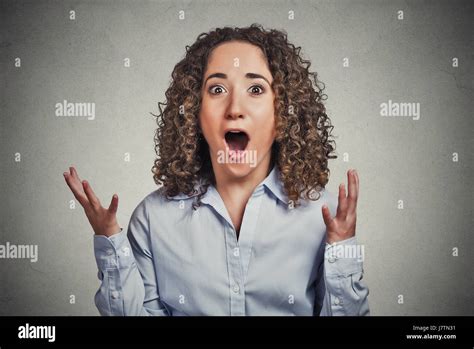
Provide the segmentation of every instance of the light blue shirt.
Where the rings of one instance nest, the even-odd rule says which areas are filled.
[[[330,245],[325,242],[326,227],[322,218],[321,207],[326,202],[333,217],[337,208],[337,197],[324,189],[320,192],[321,196],[317,201],[302,201],[301,207],[293,208],[285,195],[276,166],[255,190],[247,203],[238,240],[233,225],[222,199],[214,186],[210,185],[207,192],[202,198],[202,207],[192,210],[193,197],[181,194],[167,201],[161,188],[147,195],[138,205],[132,214],[126,235],[124,230],[110,237],[94,235],[94,247],[101,285],[95,296],[95,303],[101,315],[145,315],[162,316],[205,315],[228,316],[259,315],[302,315],[306,316],[369,315],[368,289],[363,280],[363,258],[343,252],[345,247],[357,246],[355,237]]]

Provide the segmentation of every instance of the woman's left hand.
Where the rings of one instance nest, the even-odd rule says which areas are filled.
[[[326,225],[327,237],[327,243],[332,244],[332,243],[348,239],[355,236],[356,222],[356,211],[359,186],[359,179],[356,170],[350,170],[347,172],[348,180],[348,194],[347,198],[344,183],[341,183],[339,187],[338,206],[337,208],[336,217],[332,218],[327,206],[323,204],[322,211],[323,219]]]

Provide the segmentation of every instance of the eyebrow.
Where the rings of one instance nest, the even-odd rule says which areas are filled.
[[[264,80],[271,86],[270,82],[263,76],[259,74],[253,73],[248,73],[244,76],[247,78],[252,79],[259,79],[259,78]],[[227,75],[223,73],[213,73],[207,77],[204,83],[205,85],[207,81],[208,80],[212,78],[218,78],[227,79]]]

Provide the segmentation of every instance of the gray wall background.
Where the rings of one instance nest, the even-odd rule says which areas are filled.
[[[92,244],[93,232],[79,204],[73,211],[68,204],[73,197],[61,174],[71,165],[75,165],[83,179],[88,179],[103,203],[109,203],[113,192],[120,196],[118,220],[126,228],[132,211],[141,199],[156,188],[152,178],[154,119],[148,112],[157,112],[157,101],[163,101],[173,67],[184,55],[186,45],[191,45],[200,33],[223,25],[246,26],[256,22],[270,28],[287,30],[290,40],[299,47],[326,86],[328,113],[332,119],[339,158],[330,162],[331,176],[328,189],[334,193],[350,168],[357,168],[360,178],[357,231],[359,242],[365,245],[365,277],[370,289],[370,306],[373,315],[474,315],[473,218],[473,120],[473,59],[472,22],[474,11],[472,1],[200,1],[1,1],[1,11],[1,157],[0,244],[38,244],[39,260],[0,259],[0,315],[96,315],[93,295],[99,286]],[[64,100],[96,103],[96,120],[55,116],[55,104]],[[380,104],[389,100],[397,102],[417,102],[421,104],[421,118],[416,121],[409,117],[384,117],[380,115]],[[397,10],[404,10],[404,20],[397,20]],[[459,68],[452,67],[452,57],[459,58]],[[15,68],[15,57],[21,57],[21,68]],[[69,10],[77,12],[75,21],[69,19]],[[343,67],[343,57],[349,57],[350,67]],[[178,18],[179,10],[185,10],[185,21]],[[295,11],[295,20],[288,20],[289,10]],[[126,56],[131,60],[130,68],[123,67]],[[398,200],[404,200],[404,210],[397,209]],[[460,154],[458,163],[451,160],[454,152]],[[125,152],[130,152],[131,162],[124,162]],[[459,257],[452,256],[454,246],[459,248]],[[21,162],[15,162],[15,153],[21,153]],[[404,304],[398,304],[398,295],[404,295]],[[70,304],[70,295],[75,295],[76,303]]]

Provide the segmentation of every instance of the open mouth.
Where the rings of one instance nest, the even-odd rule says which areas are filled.
[[[228,131],[225,135],[225,140],[230,150],[237,151],[241,151],[245,150],[247,146],[249,141],[249,137],[245,132],[241,131]]]

